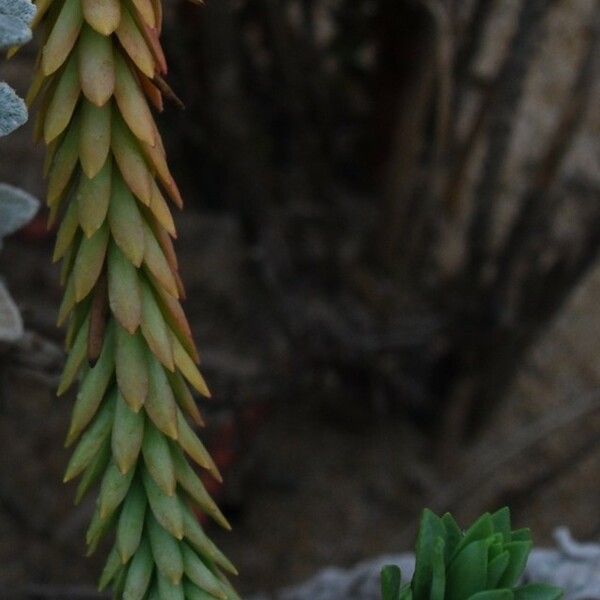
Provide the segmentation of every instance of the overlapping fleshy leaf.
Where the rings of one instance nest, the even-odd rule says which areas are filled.
[[[520,579],[525,569],[532,544],[530,531],[526,529],[512,531],[509,508],[503,508],[493,514],[487,513],[481,517],[466,531],[461,530],[452,516],[448,512],[440,518],[429,510],[424,510],[417,539],[415,572],[411,581],[403,582],[399,567],[389,566],[384,568],[381,575],[382,600],[561,600],[563,591],[550,585],[531,583],[520,586]]]
[[[192,598],[232,600],[238,597],[225,576],[236,570],[206,535],[196,516],[200,511],[228,529],[227,521],[207,492],[196,468],[221,479],[217,468],[193,427],[204,423],[190,389],[206,397],[211,395],[199,370],[196,348],[180,301],[184,292],[172,243],[176,233],[168,200],[181,207],[181,196],[168,167],[163,145],[149,106],[162,108],[161,84],[155,78],[166,75],[166,63],[159,41],[162,14],[158,2],[147,0],[38,0],[35,24],[42,26],[39,67],[27,99],[38,104],[36,135],[48,145],[47,169],[50,222],[59,224],[53,260],[62,260],[61,278],[66,289],[59,313],[59,323],[67,323],[67,360],[58,390],[62,395],[79,381],[66,443],[73,450],[64,481],[79,478],[77,501],[97,487],[97,505],[85,538],[91,554],[106,536],[114,539],[100,583],[102,589],[111,585],[116,598]]]

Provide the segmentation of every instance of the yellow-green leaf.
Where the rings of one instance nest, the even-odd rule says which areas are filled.
[[[114,371],[114,327],[109,324],[106,331],[102,351],[98,360],[94,367],[88,369],[82,381],[73,410],[67,441],[67,447],[74,441],[93,418],[104,396]]]
[[[123,564],[126,564],[138,549],[142,536],[147,502],[143,488],[137,479],[132,484],[125,499],[118,523],[116,535],[116,545]]]
[[[108,467],[102,481],[101,487],[98,499],[98,504],[100,516],[103,519],[110,517],[121,504],[126,496],[131,484],[136,469],[132,469],[126,474],[122,474],[115,463],[111,463]]]
[[[177,408],[172,391],[165,373],[164,369],[151,352],[147,352],[149,384],[148,393],[145,404],[146,412],[157,428],[171,438],[178,439],[178,429]]]
[[[148,519],[148,525],[153,552],[155,551],[155,545],[153,539],[151,523],[155,520],[157,525],[167,533],[174,543],[173,537],[180,541],[183,537],[183,522],[178,498],[174,495],[169,497],[158,487],[149,473],[144,470],[142,478],[144,486],[154,519]],[[157,567],[161,568],[160,563]]]
[[[144,158],[139,149],[138,143],[122,120],[116,113],[113,119],[113,124],[111,146],[122,176],[128,186],[135,196],[145,205],[149,205],[152,197],[152,189],[153,177]]]
[[[115,462],[122,473],[125,474],[136,464],[142,446],[142,442],[144,438],[145,420],[143,411],[134,412],[124,400],[121,393],[117,393],[115,414],[111,441],[113,457]]]
[[[208,470],[217,481],[221,482],[222,478],[218,469],[212,458],[198,437],[190,427],[181,411],[177,409],[178,417],[178,443],[183,450],[200,466]]]
[[[154,130],[155,131],[152,115],[145,97],[139,84],[127,63],[120,55],[116,55],[115,64],[116,82],[114,91],[116,100],[122,115],[125,122],[137,138],[151,145],[155,144]]]
[[[81,133],[79,143],[80,161],[84,172],[90,180],[95,177],[105,164],[110,150],[111,128],[111,103],[107,102],[104,106],[99,107],[85,100],[82,107]]]
[[[116,376],[119,389],[125,401],[133,411],[138,412],[145,402],[148,391],[148,379],[145,344],[140,334],[131,335],[123,328],[116,326]]]
[[[182,553],[185,575],[195,584],[200,588],[220,599],[227,600],[227,596],[224,592],[219,581],[211,571],[206,566],[193,550],[187,544],[183,543],[180,545]]]
[[[121,2],[118,0],[82,0],[83,15],[87,23],[100,34],[107,36],[113,33],[119,25],[121,18]]]
[[[203,377],[194,362],[187,353],[179,341],[176,336],[172,335],[172,345],[174,360],[177,367],[194,388],[202,395],[208,398],[212,397]]]
[[[111,428],[114,416],[114,402],[107,402],[104,407],[100,411],[89,428],[83,435],[72,455],[68,465],[63,481],[66,482],[78,476],[92,461],[100,451],[106,439],[110,436]]]
[[[78,46],[80,82],[83,93],[88,100],[97,106],[103,106],[113,94],[115,83],[113,44],[111,38],[100,34],[89,26],[85,25],[82,30]]]
[[[117,172],[113,176],[112,197],[109,209],[109,218],[110,228],[116,243],[128,259],[137,267],[141,266],[144,254],[144,227],[143,220],[133,196]]]
[[[80,326],[73,345],[69,352],[57,391],[58,396],[62,395],[69,389],[78,373],[81,366],[86,358],[88,337],[90,318],[89,320],[89,312],[84,321]]]
[[[103,267],[109,235],[107,226],[104,224],[89,238],[84,238],[81,242],[77,256],[75,261],[73,274],[74,278],[76,300],[80,301],[87,296],[95,284]]]
[[[71,120],[73,114],[81,91],[78,71],[77,66],[77,55],[75,51],[69,59],[63,71],[59,76],[58,83],[48,107],[44,121],[44,139],[47,145],[60,135],[66,128]]]
[[[122,327],[130,334],[134,334],[140,324],[142,315],[142,298],[138,271],[122,252],[116,244],[110,243],[108,257],[108,280],[109,302],[111,310]]]
[[[77,202],[75,198],[68,205],[59,228],[56,239],[55,247],[53,255],[53,262],[56,262],[65,256],[66,252],[72,244],[79,226],[79,222]]]
[[[154,562],[149,543],[144,537],[141,542],[132,560],[128,570],[123,596],[127,600],[144,600],[151,580],[154,568]]]
[[[80,0],[65,0],[62,8],[52,29],[45,45],[42,51],[42,59],[41,64],[43,73],[47,76],[53,73],[61,67],[71,51],[79,35],[83,20],[83,18]]]
[[[176,482],[172,460],[167,439],[153,424],[148,424],[145,433],[142,448],[145,466],[155,482],[164,493],[171,496],[175,493]]]
[[[230,530],[231,526],[207,491],[192,467],[187,461],[180,448],[176,447],[172,443],[172,457],[176,478],[180,486],[187,491],[191,498],[195,501],[202,511],[211,517],[224,528]],[[189,523],[185,530],[190,530],[190,534],[186,531],[186,535],[194,544],[198,543],[199,535]],[[186,513],[184,509],[184,525],[186,522]]]
[[[169,371],[174,371],[174,361],[172,349],[170,333],[150,287],[146,282],[142,282],[142,317],[141,330],[152,352]]]
[[[149,78],[153,80],[155,73],[155,63],[151,52],[143,36],[128,9],[123,6],[120,24],[116,31],[117,37],[130,58],[137,67]]]
[[[70,182],[79,158],[79,120],[75,117],[70,126],[60,146],[56,152],[50,171],[47,193],[47,205],[52,208],[56,206]]]
[[[77,197],[78,214],[81,227],[86,237],[90,238],[100,229],[105,222],[107,215],[111,194],[112,172],[112,161],[108,158],[100,171],[94,178],[90,179],[84,175],[81,176],[79,191]],[[104,227],[105,234],[108,235],[108,228]]]
[[[179,295],[175,278],[172,270],[164,255],[162,250],[149,226],[144,223],[144,263],[148,269],[156,279],[172,297],[178,298]]]

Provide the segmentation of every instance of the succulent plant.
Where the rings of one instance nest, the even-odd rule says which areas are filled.
[[[0,248],[1,250],[4,237],[19,229],[32,219],[39,208],[39,202],[27,193],[8,184],[0,183]],[[0,50],[4,50],[16,44],[25,44],[31,37],[30,24],[36,9],[29,0],[0,0]],[[28,116],[25,103],[8,84],[0,81],[0,137],[7,135],[25,123]],[[0,345],[17,341],[24,333],[20,312],[1,279],[0,281]]]
[[[31,37],[30,25],[35,13],[35,8],[29,0],[0,0],[0,50],[4,50],[16,45],[21,45],[29,41]],[[27,119],[27,110],[24,102],[6,82],[0,82],[0,136],[7,135],[25,123]]]
[[[167,164],[165,151],[150,108],[162,109],[166,64],[159,40],[162,14],[160,0],[38,0],[34,27],[42,26],[39,65],[26,101],[39,104],[35,135],[47,144],[48,203],[50,224],[60,220],[53,260],[62,260],[61,278],[66,290],[59,312],[59,324],[68,322],[66,346],[69,353],[57,393],[64,394],[79,378],[79,387],[65,444],[75,447],[66,471],[65,482],[80,477],[77,502],[98,482],[99,494],[86,538],[90,554],[109,532],[116,532],[99,588],[111,586],[116,597],[129,599],[238,599],[225,574],[236,569],[207,536],[197,518],[196,511],[207,514],[224,527],[230,528],[187,457],[220,481],[219,471],[189,421],[200,426],[203,421],[189,386],[207,398],[210,394],[198,367],[198,355],[181,302],[185,294],[172,241],[177,234],[166,196],[179,208],[183,201]]]
[[[466,531],[462,531],[450,514],[439,517],[429,510],[424,510],[417,540],[415,570],[412,581],[403,583],[400,570],[394,566],[385,567],[382,572],[381,583],[383,600],[556,600],[563,596],[561,589],[549,585],[534,583],[520,586],[519,581],[524,571],[532,546],[531,535],[528,529],[511,530],[511,520],[508,508],[503,508],[493,514],[487,513],[482,516]]]

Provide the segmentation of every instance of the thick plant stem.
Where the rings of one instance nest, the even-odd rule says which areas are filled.
[[[60,218],[54,260],[63,260],[62,279],[66,289],[58,323],[68,322],[67,344],[68,356],[58,394],[63,394],[79,379],[79,387],[66,444],[75,447],[64,478],[66,482],[79,476],[78,501],[98,482],[97,506],[86,536],[90,554],[107,533],[115,537],[99,587],[111,586],[117,599],[239,598],[224,575],[236,570],[205,534],[194,511],[200,510],[228,529],[228,523],[206,491],[188,458],[220,480],[218,469],[188,421],[203,423],[189,386],[208,398],[209,391],[198,369],[196,348],[180,301],[184,294],[172,241],[177,235],[166,197],[181,207],[181,196],[168,168],[162,142],[149,105],[161,110],[166,64],[159,40],[162,14],[159,0],[38,0],[37,25],[41,25],[42,49],[28,102],[39,101],[36,135],[47,143],[48,201],[51,224]]]

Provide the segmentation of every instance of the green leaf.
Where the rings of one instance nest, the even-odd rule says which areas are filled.
[[[113,457],[121,472],[125,474],[135,466],[141,449],[144,436],[144,427],[145,417],[142,411],[136,413],[130,408],[124,400],[120,392],[117,392],[116,408],[112,433],[112,445]]]
[[[398,566],[392,565],[386,565],[381,571],[381,588],[382,600],[398,600],[401,583],[401,571]]]
[[[447,575],[446,600],[464,600],[476,593],[485,590],[487,579],[487,564],[488,542],[480,539],[472,542],[461,550],[448,568]]]
[[[145,404],[145,408],[149,417],[159,430],[172,439],[177,439],[179,435],[179,429],[177,407],[172,390],[170,386],[163,367],[151,352],[147,350],[146,355],[149,381],[148,394]]]
[[[142,298],[138,270],[127,258],[115,243],[111,243],[108,252],[108,282],[109,304],[112,312],[120,324],[128,333],[133,335],[141,323],[142,309]]]
[[[508,566],[510,559],[510,553],[504,550],[489,562],[488,567],[487,588],[497,588]]]
[[[205,513],[210,516],[218,523],[226,529],[231,529],[230,525],[219,509],[217,505],[208,493],[204,485],[192,467],[187,461],[180,448],[176,447],[174,442],[171,447],[173,463],[175,471],[175,475],[181,487],[187,491],[191,498],[201,509]]]
[[[116,535],[116,545],[122,560],[125,565],[138,548],[142,535],[145,514],[147,502],[144,490],[139,481],[135,481],[131,486],[123,505],[119,518]]]
[[[178,541],[164,529],[150,513],[147,517],[147,527],[153,556],[159,571],[173,583],[179,583],[183,575],[184,568],[181,552]]]
[[[445,559],[446,563],[449,563],[464,534],[450,513],[445,513],[442,518],[443,525],[446,531],[445,540]]]
[[[93,460],[101,449],[105,441],[110,434],[114,411],[114,402],[108,400],[99,412],[92,424],[84,434],[73,453],[68,465],[63,481],[67,482],[79,475]]]
[[[185,600],[184,590],[181,582],[175,583],[159,572],[157,576],[159,594],[160,596],[160,600]]]
[[[198,519],[186,505],[183,501],[180,501],[183,518],[184,528],[184,537],[196,550],[201,555],[209,559],[226,571],[234,575],[238,574],[237,570],[234,566],[217,547],[205,533]]]
[[[141,327],[142,333],[153,353],[158,359],[169,371],[173,372],[175,367],[170,333],[159,306],[149,285],[145,281],[142,285],[142,318]]]
[[[123,594],[123,600],[143,600],[148,589],[154,568],[154,562],[149,544],[147,540],[143,538],[130,564],[128,571]]]
[[[131,469],[127,474],[123,475],[115,463],[111,463],[107,469],[102,482],[100,493],[98,499],[98,503],[101,517],[105,518],[114,513],[117,508],[122,502],[127,494],[136,469]]]
[[[71,422],[67,439],[67,446],[76,440],[79,435],[94,417],[103,399],[114,371],[115,346],[114,341],[114,328],[110,323],[106,330],[102,351],[98,360],[94,367],[89,369],[83,378],[72,413]]]
[[[475,541],[487,539],[494,534],[494,527],[491,515],[489,513],[485,513],[467,530],[456,549],[453,556],[454,557],[470,544]]]
[[[174,469],[168,442],[166,438],[153,424],[149,422],[146,429],[142,446],[145,466],[155,482],[162,491],[168,496],[172,496],[175,492],[176,482]]]
[[[140,267],[143,259],[144,251],[144,236],[143,221],[134,197],[124,183],[120,175],[115,173],[113,178],[112,193],[108,216],[111,232],[117,244],[124,254],[136,267]]]
[[[176,495],[168,496],[157,486],[149,472],[144,469],[142,478],[147,495],[149,503],[155,518],[162,527],[168,531],[175,538],[179,540],[183,539],[183,519],[179,502]]]
[[[532,540],[531,530],[528,528],[524,528],[513,531],[511,535],[511,541],[518,542],[516,541],[523,542],[531,542]]]
[[[444,553],[445,543],[442,538],[437,538],[434,544],[432,559],[432,578],[430,596],[430,600],[444,600],[446,584],[446,572],[445,557]]]
[[[81,242],[75,261],[73,272],[75,288],[76,301],[78,302],[84,299],[94,287],[97,281],[104,264],[109,236],[109,229],[104,223],[90,238],[84,237]]]
[[[539,583],[533,583],[518,588],[514,590],[514,600],[559,600],[564,597],[564,593],[562,589],[547,584]]]
[[[184,586],[185,598],[188,600],[214,600],[214,596],[204,591],[188,581],[184,581],[183,586]]]
[[[509,563],[499,582],[499,587],[511,587],[515,586],[525,569],[530,551],[532,547],[532,542],[523,541],[525,542],[512,542],[505,545],[505,550],[509,551],[510,557]]]
[[[184,571],[187,577],[196,585],[214,596],[223,600],[227,600],[227,597],[222,588],[219,581],[211,571],[187,544],[183,543],[180,545],[182,553],[184,566]]]
[[[476,593],[469,598],[469,600],[513,600],[513,594],[512,590],[508,589],[498,589],[496,590],[488,590]]]
[[[120,557],[114,545],[109,554],[98,585],[99,591],[103,591],[108,585],[117,575],[122,565]]]
[[[501,533],[503,537],[503,541],[507,543],[511,541],[511,522],[510,511],[508,507],[504,507],[492,514],[492,520],[495,532]]]
[[[104,473],[110,459],[111,454],[110,449],[110,440],[108,437],[105,441],[103,446],[89,465],[84,472],[82,476],[76,492],[75,504],[79,504],[81,500],[89,490],[98,480]]]
[[[82,175],[79,190],[77,197],[78,215],[81,227],[85,234],[86,238],[92,237],[104,223],[107,215],[111,194],[112,170],[112,162],[109,157],[104,164],[99,172],[92,178]],[[108,233],[108,227],[105,228]]]
[[[412,589],[413,595],[417,598],[425,598],[429,596],[433,568],[432,564],[433,550],[437,538],[444,539],[446,532],[442,520],[429,509],[425,509],[422,515],[416,547],[416,560],[415,571],[412,582]]]
[[[116,330],[116,376],[119,389],[125,401],[134,412],[139,412],[146,399],[148,391],[148,379],[145,344],[140,334],[131,335],[124,329],[117,325]]]

